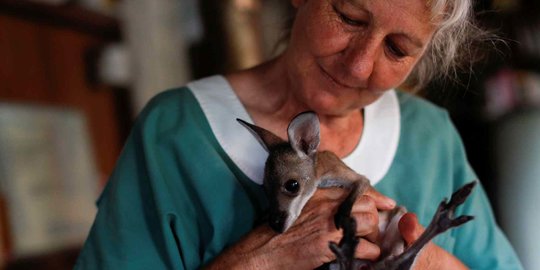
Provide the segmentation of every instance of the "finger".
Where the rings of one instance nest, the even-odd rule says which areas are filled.
[[[424,231],[423,226],[419,222],[417,216],[413,213],[406,213],[400,220],[398,226],[400,232],[407,245],[409,245],[416,241]]]
[[[424,246],[415,261],[415,269],[440,269],[443,264],[446,267],[451,267],[448,269],[467,269],[459,260],[454,260],[455,258],[444,250],[431,242],[430,242]],[[412,213],[406,213],[400,220],[398,226],[401,234],[408,246],[415,242],[425,230],[423,226],[419,223],[416,215]],[[450,262],[444,258],[450,258]]]
[[[360,237],[360,241],[357,247],[355,254],[356,258],[360,259],[375,260],[380,256],[380,247],[375,244],[365,239],[361,238]]]
[[[351,211],[354,212],[372,212],[377,213],[378,211],[377,206],[375,200],[372,196],[366,195],[362,195],[356,198],[356,200]]]
[[[357,224],[356,231],[356,235],[364,237],[371,241],[375,241],[379,235],[378,220],[378,215],[374,213],[368,212],[354,212],[352,214],[355,219]]]
[[[365,237],[371,241],[375,241],[377,239],[379,232],[378,226],[379,222],[378,209],[377,211],[376,205],[372,197],[365,195],[361,195],[356,201],[353,207],[351,214],[357,221],[357,235]]]
[[[373,198],[374,201],[377,208],[377,209],[382,210],[389,210],[393,209],[396,205],[396,202],[392,199],[386,196],[385,196],[376,190],[372,187],[369,187],[365,194]]]

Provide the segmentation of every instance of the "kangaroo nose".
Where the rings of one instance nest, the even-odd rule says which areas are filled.
[[[284,230],[285,221],[287,216],[286,212],[281,211],[279,212],[271,213],[270,216],[269,222],[269,226],[275,231],[279,233],[282,233]]]

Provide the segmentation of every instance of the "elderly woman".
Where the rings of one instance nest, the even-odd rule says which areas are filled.
[[[381,251],[373,242],[378,233],[377,211],[393,208],[396,203],[406,206],[412,214],[405,215],[400,222],[400,232],[407,243],[414,242],[430,219],[439,202],[458,187],[476,178],[468,163],[460,140],[446,112],[418,98],[392,89],[407,81],[415,85],[425,84],[429,78],[449,72],[465,46],[461,45],[477,30],[470,22],[471,2],[466,0],[290,0],[296,11],[288,46],[277,58],[251,69],[223,76],[215,76],[190,83],[185,87],[164,92],[153,99],[139,117],[109,182],[98,202],[99,210],[92,230],[76,265],[78,269],[286,269],[313,269],[334,259],[327,242],[340,240],[342,233],[334,228],[333,215],[342,195],[331,190],[317,191],[293,226],[283,234],[278,234],[258,220],[264,215],[267,203],[261,183],[266,153],[255,140],[235,119],[242,118],[265,128],[285,139],[289,120],[300,112],[309,110],[317,112],[321,122],[321,150],[332,150],[353,169],[369,178],[376,189],[358,198],[352,210],[358,224],[357,233],[361,238],[356,254],[357,258],[376,259]],[[496,224],[484,191],[479,187],[459,211],[477,217],[474,221],[440,236],[427,246],[416,261],[415,269],[522,269],[515,254]]]

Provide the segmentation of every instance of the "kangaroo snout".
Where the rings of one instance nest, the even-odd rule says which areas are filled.
[[[285,224],[287,219],[287,212],[283,211],[278,211],[270,213],[269,222],[269,226],[275,231],[279,233],[280,233],[284,232],[285,228]]]

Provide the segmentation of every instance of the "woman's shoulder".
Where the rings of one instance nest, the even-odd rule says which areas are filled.
[[[454,128],[448,112],[443,108],[420,96],[400,91],[396,91],[399,103],[402,128],[416,130],[415,134],[421,131],[432,133],[448,132],[453,130]]]
[[[196,101],[193,94],[191,90],[188,86],[182,86],[180,87],[172,88],[164,90],[158,93],[150,99],[143,109],[140,115],[144,115],[156,111],[166,111],[177,110],[185,106],[193,105]]]
[[[407,116],[412,115],[416,116],[420,115],[424,115],[428,117],[435,115],[440,117],[442,115],[446,115],[447,113],[445,109],[418,95],[399,90],[396,91],[400,106],[401,114]]]
[[[145,106],[138,116],[137,122],[145,122],[150,119],[161,118],[165,116],[170,119],[175,119],[179,120],[196,116],[203,116],[208,113],[206,108],[217,106],[220,104],[227,107],[228,99],[229,93],[228,86],[222,76],[212,76],[189,82],[183,86],[164,90],[153,97]]]
[[[438,155],[441,158],[457,155],[465,158],[463,146],[459,133],[455,127],[449,114],[446,109],[442,108],[423,98],[408,93],[398,92],[398,98],[400,106],[401,118],[400,141],[400,153],[410,157],[411,153],[424,153],[420,158],[424,159],[427,153]],[[432,157],[432,161],[437,160]]]

